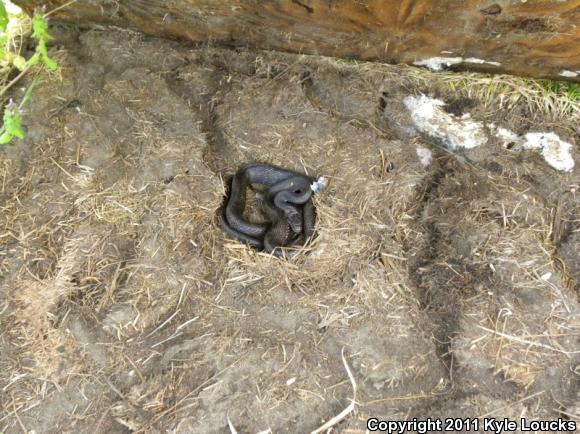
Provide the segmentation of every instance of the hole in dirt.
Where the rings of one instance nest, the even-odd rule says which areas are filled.
[[[379,99],[379,110],[380,112],[384,112],[385,109],[387,104],[387,99],[389,96],[389,94],[385,91],[383,91]]]
[[[306,87],[309,87],[314,85],[312,75],[310,71],[305,71],[301,74],[300,78],[301,84]]]
[[[490,6],[480,10],[481,13],[485,15],[491,15],[491,16],[495,15],[499,15],[502,11],[502,9],[500,5],[496,3],[497,4],[493,4]]]
[[[228,238],[239,241],[257,250],[273,254],[275,256],[286,256],[283,248],[303,244],[310,237],[315,236],[316,210],[311,198],[304,204],[296,204],[291,196],[282,201],[287,205],[280,208],[279,198],[266,206],[264,199],[270,190],[276,183],[271,184],[268,180],[251,181],[243,175],[243,165],[235,175],[226,177],[225,181],[225,193],[222,204],[216,211],[216,222]],[[310,190],[293,186],[279,191],[275,195],[284,192],[288,194],[300,195]],[[263,165],[274,171],[284,171],[285,169],[273,166]],[[295,229],[297,220],[303,223],[300,229]],[[246,196],[246,200],[239,201],[242,196]],[[256,194],[247,194],[250,189]]]
[[[443,108],[445,112],[449,113],[459,117],[463,115],[467,111],[472,108],[476,106],[476,101],[469,98],[458,98],[448,101]]]
[[[314,8],[298,0],[292,0],[292,4],[293,3],[302,7],[310,14],[311,14],[314,12]]]
[[[494,161],[488,162],[490,163],[485,164],[485,167],[491,172],[496,174],[500,174],[503,173],[503,166],[498,163]]]

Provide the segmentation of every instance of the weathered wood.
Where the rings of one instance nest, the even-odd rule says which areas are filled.
[[[148,34],[199,41],[211,40],[236,45],[248,45],[260,48],[396,63],[422,64],[445,68],[507,73],[525,76],[565,79],[580,82],[580,1],[516,0],[491,1],[473,0],[209,0],[126,0],[120,1],[98,0],[78,0],[54,14],[55,18],[66,21],[104,23],[136,28]],[[63,5],[70,0],[12,0],[29,12],[43,2],[51,9]]]

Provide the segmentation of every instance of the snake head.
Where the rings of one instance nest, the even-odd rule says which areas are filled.
[[[294,233],[299,234],[302,232],[302,217],[301,213],[295,210],[286,214],[286,217],[291,228]]]

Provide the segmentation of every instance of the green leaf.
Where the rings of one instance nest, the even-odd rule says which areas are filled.
[[[15,55],[12,60],[13,65],[21,71],[25,69],[27,65],[27,62],[25,58],[21,56],[17,55]]]
[[[36,12],[33,17],[32,23],[33,29],[33,37],[40,41],[44,41],[46,42],[51,40],[52,38],[48,31],[48,24],[46,20],[45,15],[39,12]]]
[[[9,17],[4,3],[5,2],[0,0],[0,31],[3,32],[5,31],[9,22]]]
[[[22,130],[22,118],[20,111],[26,103],[30,100],[33,90],[38,80],[35,78],[27,90],[20,104],[16,107],[12,101],[8,106],[5,107],[3,120],[4,124],[0,130],[0,145],[9,143],[14,137],[21,139],[25,137],[24,133]]]
[[[568,97],[574,101],[579,101],[580,99],[580,84],[576,84],[572,83],[568,85],[567,93]]]
[[[49,57],[47,56],[43,56],[43,60],[45,64],[50,70],[54,71],[58,69],[58,63]]]
[[[40,55],[37,51],[32,57],[27,60],[27,65],[35,65],[39,63],[40,57]]]
[[[58,67],[58,63],[49,57],[45,41],[40,39],[38,47],[38,51],[40,52],[42,59],[46,66],[51,70],[56,70]]]
[[[34,15],[32,21],[33,33],[33,37],[38,40],[37,53],[26,63],[29,65],[36,65],[41,59],[50,71],[58,69],[58,63],[48,56],[47,43],[53,38],[48,32],[48,23],[45,15],[37,11]]]
[[[8,133],[9,132],[4,132],[0,137],[0,145],[6,144],[8,143],[12,140],[13,136]]]
[[[22,109],[23,107],[28,101],[31,98],[32,92],[37,83],[37,78],[34,78],[32,82],[26,91],[26,92],[21,102],[18,107],[18,109]]]
[[[0,139],[0,143],[8,143],[13,137],[24,138],[24,133],[21,128],[22,118],[20,114],[17,109],[6,107],[4,113],[4,126],[5,132]]]

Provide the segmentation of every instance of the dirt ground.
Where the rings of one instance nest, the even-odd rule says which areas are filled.
[[[578,113],[553,117],[524,103],[506,104],[498,94],[485,103],[461,90],[451,90],[437,76],[406,67],[349,63],[318,57],[190,45],[144,37],[126,30],[54,28],[61,72],[41,79],[26,117],[27,139],[0,149],[0,423],[1,433],[210,433],[310,433],[354,403],[354,409],[329,432],[365,433],[367,417],[394,420],[446,417],[498,417],[580,421],[580,170],[557,172],[534,150],[521,151],[504,146],[487,125],[494,122],[517,133],[553,131],[573,145],[572,156],[580,163]],[[215,224],[215,212],[222,200],[224,177],[250,161],[263,161],[330,178],[330,188],[316,198],[318,236],[290,261],[274,258],[227,239]],[[404,99],[422,94],[440,98],[456,119],[467,113],[485,126],[486,145],[452,152],[416,128]]]

